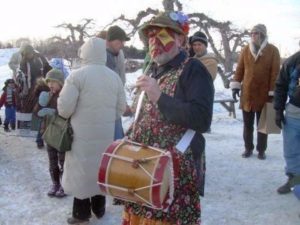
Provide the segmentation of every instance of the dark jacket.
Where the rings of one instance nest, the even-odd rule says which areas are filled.
[[[31,87],[34,87],[36,82],[37,78],[41,77],[45,77],[46,73],[50,70],[52,69],[45,57],[43,56],[39,53],[35,52],[34,56],[32,59],[28,60],[22,59],[20,65],[20,69],[23,73],[28,74],[28,67],[27,63],[29,63],[31,76]]]
[[[35,52],[33,58],[29,60],[24,58],[22,58],[22,60],[20,64],[20,69],[22,73],[19,73],[17,79],[19,87],[18,102],[20,112],[27,113],[32,113],[34,107],[37,101],[37,97],[34,93],[34,90],[37,79],[41,77],[45,77],[46,73],[51,69],[51,67],[48,63],[45,57],[44,57],[40,54],[36,52]]]
[[[299,87],[297,88],[300,76],[300,51],[299,51],[293,55],[286,60],[282,66],[280,73],[276,81],[276,85],[274,95],[274,106],[275,110],[285,110],[285,106],[288,98],[289,96],[289,103],[293,104],[295,106],[300,107],[300,101],[299,96],[296,96],[298,91]]]
[[[202,134],[208,130],[211,124],[213,111],[214,88],[212,79],[209,73],[203,64],[196,59],[190,58],[184,65],[182,72],[176,86],[174,97],[162,93],[157,103],[160,111],[166,119],[172,123],[181,125],[196,131],[190,145],[197,170],[198,175],[202,178],[201,166],[205,167],[205,161],[202,157],[205,150],[205,140]],[[156,68],[152,70],[153,76],[156,80],[168,72],[167,71],[179,68],[186,59],[186,54],[182,52],[165,65]],[[204,176],[200,185],[200,194],[204,196]]]
[[[211,123],[213,110],[214,88],[212,79],[209,73],[203,64],[202,64],[196,59],[191,58],[186,62],[179,80],[177,84],[174,97],[172,97],[162,93],[158,101],[158,105],[159,109],[165,117],[168,120],[173,123],[182,125],[196,131],[196,134],[193,139],[191,145],[193,152],[194,158],[200,158],[205,146],[205,141],[202,133],[206,132],[209,128]],[[156,69],[153,77],[157,79],[168,70],[175,69],[179,67],[186,58],[185,54],[183,52],[165,65]]]

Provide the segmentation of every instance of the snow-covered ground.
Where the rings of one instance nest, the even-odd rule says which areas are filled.
[[[206,148],[207,170],[205,192],[205,197],[201,199],[202,207],[202,225],[299,225],[300,204],[293,194],[281,196],[276,193],[276,189],[286,180],[283,170],[284,162],[282,155],[282,135],[270,135],[268,144],[267,159],[263,161],[256,158],[256,154],[247,160],[240,157],[243,150],[241,111],[237,109],[237,119],[230,118],[226,110],[219,105],[215,103],[211,134],[205,134],[206,140]],[[17,131],[5,133],[1,127],[0,135],[0,225],[60,225],[67,224],[65,219],[71,215],[72,205],[72,196],[61,199],[49,198],[46,194],[50,184],[50,179],[48,171],[48,162],[46,150],[38,150],[35,145],[34,138],[17,136]],[[120,224],[122,208],[111,204],[111,198],[109,198],[106,215],[99,221],[92,217],[91,225],[116,225]],[[0,49],[0,89],[4,81],[11,74],[6,64],[12,52],[3,57]],[[217,78],[215,85],[217,95],[230,95],[230,91],[223,89],[221,78]],[[127,75],[128,85],[132,85],[139,72]],[[128,119],[124,119],[125,124],[129,123]],[[0,112],[3,119],[3,108]]]

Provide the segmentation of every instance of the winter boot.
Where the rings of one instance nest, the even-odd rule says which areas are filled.
[[[248,158],[253,154],[253,150],[249,150],[247,149],[243,152],[242,157],[244,158]]]
[[[56,191],[55,196],[55,197],[60,198],[62,198],[66,196],[66,195],[62,186],[60,185],[58,190]]]
[[[5,132],[9,132],[10,131],[8,125],[8,123],[4,123],[4,130]]]
[[[37,148],[39,149],[43,149],[44,147],[44,142],[43,141],[39,141],[35,143],[37,143]]]
[[[56,196],[57,191],[58,192],[60,185],[58,184],[53,184],[50,188],[50,189],[47,194],[49,197],[53,197]]]
[[[279,194],[286,194],[291,192],[291,188],[288,181],[287,182],[278,188],[277,191]]]
[[[15,130],[16,126],[15,128],[15,123],[11,123],[10,125],[12,130]]]
[[[292,174],[288,174],[288,178],[287,182],[278,188],[277,191],[279,194],[286,194],[291,192],[291,187],[292,187],[290,183],[293,177],[293,175]]]
[[[90,219],[87,219],[83,220],[72,217],[67,219],[67,223],[73,225],[84,225],[88,224],[89,220]]]
[[[91,208],[93,213],[97,219],[99,219],[103,217],[105,213],[106,201],[106,197],[102,195],[99,195],[92,197],[91,202]]]
[[[257,157],[257,158],[261,160],[265,160],[266,158],[265,152],[263,151],[259,151]]]
[[[98,212],[93,212],[97,219],[99,219],[103,217],[105,213],[105,207],[101,208]]]

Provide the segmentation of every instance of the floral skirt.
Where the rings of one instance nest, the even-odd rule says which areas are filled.
[[[173,201],[166,212],[161,210],[154,209],[136,204],[137,203],[126,202],[119,200],[115,200],[115,204],[124,204],[124,210],[123,214],[122,225],[193,225],[199,225],[200,223],[201,212],[199,188],[197,186],[197,176],[195,167],[194,163],[192,159],[192,154],[190,150],[186,150],[188,151],[183,155],[177,152],[173,158],[177,157],[176,161],[178,162],[174,169],[178,171],[178,179],[176,179],[175,184],[174,197]]]

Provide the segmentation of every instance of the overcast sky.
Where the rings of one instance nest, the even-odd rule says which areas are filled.
[[[1,1],[0,26],[0,41],[5,41],[21,37],[38,38],[46,38],[62,32],[63,31],[53,27],[66,21],[77,25],[83,18],[90,18],[95,19],[97,26],[99,30],[113,19],[123,13],[130,18],[134,18],[137,12],[148,7],[162,9],[162,0],[88,0],[81,1],[59,0],[43,1],[41,0],[8,0]],[[182,0],[184,12],[188,13],[195,12],[202,12],[214,19],[222,21],[228,20],[233,22],[237,28],[245,28],[249,29],[254,25],[258,23],[264,23],[267,27],[270,42],[275,44],[280,50],[282,55],[292,54],[299,49],[300,31],[300,0],[253,0],[249,1],[239,0]],[[133,44],[140,42],[135,37]]]

